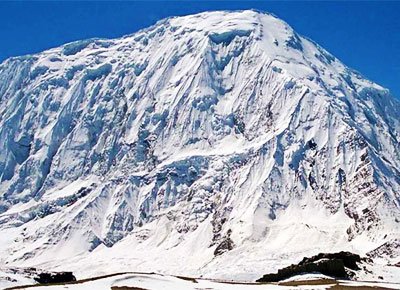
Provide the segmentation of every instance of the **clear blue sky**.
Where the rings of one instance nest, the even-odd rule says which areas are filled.
[[[203,11],[227,9],[232,10],[253,8],[272,12],[290,24],[299,33],[311,38],[351,67],[359,71],[368,78],[390,89],[394,95],[400,98],[400,1],[379,1],[371,2],[359,1],[345,2],[309,1],[305,2],[295,1],[219,1],[207,2],[199,0],[195,1],[170,1],[100,2],[74,2],[70,1],[60,2],[0,2],[0,61],[11,56],[34,53],[75,40],[96,37],[112,38],[133,32],[150,25],[160,19],[168,16],[189,14]]]

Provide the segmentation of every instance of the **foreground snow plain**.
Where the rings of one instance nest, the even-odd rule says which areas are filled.
[[[300,289],[330,289],[335,286],[350,287],[345,289],[360,289],[357,287],[372,287],[362,289],[375,289],[380,286],[380,289],[400,289],[400,284],[369,282],[365,282],[322,280],[316,280],[319,275],[303,276],[297,276],[296,279],[291,279],[291,282],[296,281],[302,281],[300,286],[271,284],[234,283],[225,281],[216,281],[201,279],[186,278],[154,274],[148,274],[133,273],[129,274],[122,274],[81,283],[52,286],[41,286],[29,288],[36,290],[59,290],[63,289],[78,290],[130,290],[197,290],[201,289],[214,290],[271,290],[275,289],[279,290]]]

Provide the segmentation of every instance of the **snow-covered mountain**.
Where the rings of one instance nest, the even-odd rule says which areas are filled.
[[[350,250],[364,255],[368,253],[384,263],[400,261],[400,183],[400,105],[387,90],[367,80],[312,41],[297,34],[290,26],[272,15],[254,11],[210,12],[162,20],[152,27],[118,39],[93,39],[75,42],[34,55],[11,58],[0,64],[0,264],[7,266],[41,266],[48,269],[70,269],[82,275],[138,270],[250,279],[322,251]],[[395,279],[385,272],[386,279]]]

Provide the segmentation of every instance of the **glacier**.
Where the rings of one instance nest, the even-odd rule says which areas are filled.
[[[379,274],[389,281],[399,281],[400,270],[387,264],[400,262],[400,152],[400,105],[388,90],[368,80],[309,39],[298,34],[285,22],[270,14],[253,10],[209,12],[161,20],[151,27],[117,39],[92,39],[74,42],[36,54],[6,59],[0,67],[0,267],[38,267],[73,271],[81,277],[133,270],[243,280],[250,280],[319,252],[346,250],[370,256],[379,267],[359,278],[377,279]]]

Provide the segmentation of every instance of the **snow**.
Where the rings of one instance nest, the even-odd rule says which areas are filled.
[[[400,132],[400,106],[387,90],[363,78],[315,43],[297,34],[289,25],[272,15],[255,11],[217,11],[166,19],[146,29],[119,39],[79,41],[30,56],[11,58],[0,64],[0,229],[1,263],[10,267],[34,266],[45,269],[70,270],[81,278],[116,272],[138,271],[250,281],[316,253],[348,250],[364,255],[385,243],[394,245],[400,234]],[[400,275],[389,265],[398,262],[395,249],[391,246],[370,274],[358,274],[365,280],[383,278],[389,282],[398,282]],[[233,249],[216,257],[213,252],[229,233],[234,245]]]
[[[156,290],[162,289],[165,290],[178,290],[182,289],[186,290],[197,289],[224,290],[233,290],[237,289],[244,290],[257,290],[280,289],[331,289],[336,283],[341,286],[353,287],[357,288],[362,286],[377,287],[384,289],[400,289],[400,284],[365,282],[341,281],[334,282],[328,281],[319,285],[313,285],[311,280],[320,280],[321,277],[314,276],[309,279],[305,276],[299,276],[299,281],[305,281],[310,280],[310,285],[292,286],[287,286],[275,284],[239,283],[234,283],[226,281],[205,280],[205,279],[179,277],[156,274],[134,273],[128,273],[124,274],[118,274],[103,278],[96,278],[91,281],[81,283],[52,286],[36,286],[29,289],[40,289],[55,290],[62,289],[85,290],[93,289],[100,290],[108,290],[112,287],[137,287],[141,289]]]
[[[386,283],[380,282],[382,283],[376,282],[363,282],[345,281],[340,281],[340,285],[346,286],[361,287],[372,287],[376,288],[380,287],[384,289],[400,289],[400,286],[397,282],[396,284],[392,283]]]
[[[32,278],[28,278],[23,275],[19,273],[15,273],[8,271],[4,269],[0,269],[0,289],[5,289],[9,287],[13,287],[17,285],[30,285],[35,284],[35,282]]]
[[[310,274],[305,274],[293,276],[289,278],[282,281],[282,283],[288,282],[299,281],[315,280],[326,279],[331,279],[333,278],[322,274],[316,273],[312,273]]]

